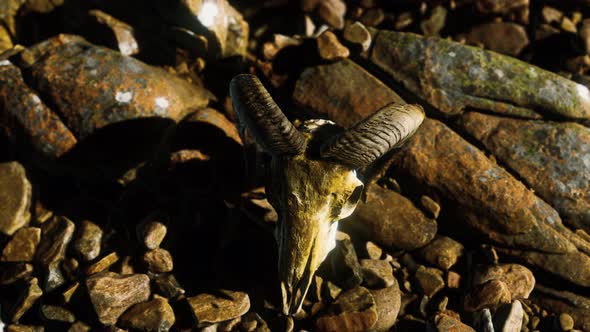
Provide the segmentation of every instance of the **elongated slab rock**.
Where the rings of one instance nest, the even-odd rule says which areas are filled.
[[[457,205],[456,210],[462,217],[460,222],[465,223],[489,240],[507,247],[535,249],[539,251],[557,253],[575,252],[576,248],[566,237],[568,233],[564,228],[557,212],[506,171],[491,161],[479,150],[467,142],[445,125],[436,120],[426,119],[414,137],[403,150],[396,155],[395,164],[402,173],[409,175],[420,183],[433,189]]]
[[[33,90],[25,84],[20,69],[11,64],[0,65],[0,127],[4,127],[13,141],[19,145],[24,140],[40,153],[51,158],[58,158],[73,148],[77,142],[73,134],[63,123],[57,114],[51,111]]]
[[[452,114],[459,113],[467,107],[473,107],[499,113],[506,113],[526,117],[540,117],[537,113],[530,110],[542,110],[564,117],[574,119],[590,119],[590,91],[584,86],[516,59],[493,52],[438,38],[425,38],[415,34],[389,31],[378,31],[375,36],[370,57],[371,61],[411,91],[424,99],[444,113]]]
[[[552,205],[560,214],[565,223],[590,233],[590,129],[575,123],[564,123],[520,120],[512,119],[472,112],[468,112],[461,117],[459,122],[462,128],[479,141],[500,160],[514,171],[541,197]]]
[[[159,68],[153,67],[118,52],[91,44],[80,37],[68,35],[59,35],[31,47],[20,54],[20,66],[26,67],[31,76],[31,82],[35,89],[40,92],[56,107],[55,111],[60,115],[66,125],[79,139],[88,136],[96,130],[108,125],[132,119],[158,117],[179,121],[190,112],[205,106],[210,98],[210,93]]]
[[[541,285],[537,285],[532,295],[533,302],[544,308],[553,312],[566,313],[572,316],[574,320],[574,327],[586,331],[590,331],[590,298],[578,295],[568,291],[558,290]]]
[[[404,103],[401,97],[372,75],[351,60],[343,60],[336,63],[307,68],[298,79],[293,94],[293,99],[298,103],[332,120],[340,125],[348,128],[389,103]]]

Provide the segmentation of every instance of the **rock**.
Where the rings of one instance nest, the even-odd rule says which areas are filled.
[[[431,327],[432,331],[441,332],[451,331],[456,332],[475,332],[475,330],[469,326],[462,323],[459,319],[444,313],[439,313],[434,316],[433,323]]]
[[[188,297],[187,300],[193,315],[198,325],[216,323],[233,319],[243,315],[250,309],[250,302],[248,294],[237,291],[221,290],[216,294],[202,294],[192,297]]]
[[[584,47],[587,54],[590,54],[590,19],[584,19],[579,30],[579,35],[583,42]]]
[[[148,251],[143,255],[142,260],[145,265],[149,271],[156,273],[161,273],[168,272],[172,271],[173,267],[173,262],[172,257],[168,251],[162,248],[158,248],[153,250]]]
[[[507,286],[512,296],[512,299],[527,299],[534,288],[535,284],[535,279],[533,273],[525,267],[517,264],[502,264],[498,265],[491,265],[484,268],[480,267],[476,269],[473,278],[473,284],[476,285],[482,284],[487,281],[496,279],[504,282]]]
[[[425,211],[429,213],[429,217],[435,219],[437,219],[440,213],[441,208],[439,204],[431,198],[429,196],[423,195],[420,197],[420,201],[421,205]]]
[[[532,110],[537,110],[570,119],[590,119],[590,92],[586,87],[557,75],[511,57],[450,41],[445,39],[427,38],[408,33],[381,30],[375,33],[371,50],[370,61],[381,69],[411,92],[428,101],[433,107],[446,114],[460,114],[467,106],[496,113],[531,118],[540,118],[540,114]],[[407,66],[408,62],[414,65]]]
[[[420,27],[422,31],[425,36],[438,36],[440,32],[443,28],[445,24],[447,13],[447,9],[440,5],[433,8],[431,13],[429,17],[420,23]]]
[[[90,275],[101,272],[107,269],[119,260],[119,256],[116,252],[112,252],[91,265],[86,269],[86,275]]]
[[[63,5],[65,0],[27,0],[25,6],[26,10],[32,11],[38,13],[46,14],[54,10],[54,9]]]
[[[121,326],[134,330],[147,331],[168,331],[175,322],[175,316],[172,308],[164,298],[157,297],[148,302],[136,304],[124,313],[120,318]]]
[[[217,0],[205,2],[201,1],[185,0],[181,0],[178,6],[172,6],[169,4],[161,5],[161,9],[164,13],[170,25],[176,27],[180,26],[188,35],[207,36],[203,44],[208,52],[208,56],[212,58],[225,58],[235,56],[245,56],[248,43],[249,29],[248,24],[239,11],[232,7],[228,1],[224,0]],[[188,45],[183,45],[188,49],[194,49],[195,45]]]
[[[156,221],[151,221],[146,224],[140,229],[141,239],[143,243],[146,248],[152,250],[158,248],[167,233],[167,229],[165,225],[160,222]]]
[[[447,287],[452,289],[456,289],[460,288],[461,284],[460,285],[461,279],[461,275],[453,271],[448,271],[446,281]]]
[[[383,260],[361,259],[360,264],[363,274],[363,279],[366,284],[369,288],[384,288],[389,287],[393,285],[395,281],[392,268],[389,262]]]
[[[342,29],[344,26],[344,16],[346,12],[346,5],[344,1],[340,0],[327,0],[323,1],[319,1],[317,7],[317,13],[322,20],[332,27],[338,29]]]
[[[413,250],[423,246],[430,242],[435,236],[437,229],[436,221],[425,216],[423,212],[419,209],[407,198],[393,191],[388,190],[376,185],[370,185],[366,190],[366,203],[359,203],[354,213],[341,224],[342,229],[349,229],[353,233],[369,239],[386,248],[395,248],[407,250]]]
[[[13,322],[17,322],[27,310],[29,310],[37,300],[42,296],[43,292],[39,287],[37,278],[33,278],[27,282],[26,287],[20,296],[12,309],[11,320]]]
[[[439,121],[429,119],[425,119],[413,139],[408,142],[404,149],[396,154],[394,164],[400,175],[409,176],[422,185],[457,205],[455,210],[459,216],[460,223],[456,227],[468,229],[470,238],[476,234],[505,247],[529,248],[540,251],[556,253],[576,252],[575,246],[569,240],[571,233],[561,224],[558,213],[544,202],[506,171],[491,161],[480,151]]]
[[[475,317],[472,325],[479,331],[486,332],[495,332],[491,314],[490,310],[491,309],[485,308],[480,311],[474,314]]]
[[[461,127],[480,142],[500,160],[514,171],[540,196],[554,207],[566,223],[576,228],[581,228],[590,231],[590,164],[580,157],[590,154],[590,129],[581,125],[570,122],[556,122],[534,121],[511,119],[469,112],[460,119]]]
[[[12,49],[14,45],[13,44],[11,37],[7,28],[2,25],[0,27],[0,54],[8,50]]]
[[[0,205],[3,207],[0,210],[0,232],[8,235],[12,235],[29,221],[30,216],[29,209],[31,201],[32,188],[30,183],[26,176],[26,172],[22,165],[17,162],[0,163]],[[2,71],[3,66],[0,66],[0,85],[2,84],[3,76]],[[2,92],[0,87],[0,113],[2,110]]]
[[[480,13],[487,14],[504,14],[511,10],[521,7],[528,6],[529,0],[477,0],[476,3],[476,7]]]
[[[328,280],[327,280],[322,284],[324,285],[323,290],[324,290],[323,294],[325,294],[324,296],[330,300],[333,301],[338,298],[342,291],[342,288],[339,287],[335,284]]]
[[[367,241],[364,248],[366,252],[363,254],[366,254],[365,258],[366,257],[373,260],[380,260],[383,254],[383,250],[381,248],[371,241]]]
[[[134,35],[134,29],[130,25],[115,18],[100,10],[91,10],[87,13],[96,19],[97,22],[108,27],[112,31],[117,42],[118,50],[124,55],[128,56],[137,54],[140,50],[136,39]]]
[[[175,298],[185,293],[185,291],[175,278],[173,274],[158,274],[154,279],[154,284],[156,288],[156,292],[165,297],[169,299]]]
[[[42,225],[42,238],[37,248],[36,257],[37,262],[44,266],[48,266],[62,260],[64,258],[65,250],[73,235],[75,227],[74,223],[65,217],[59,216],[54,218]]]
[[[299,105],[308,108],[346,128],[350,127],[382,107],[393,102],[404,102],[398,95],[375,77],[351,60],[346,59],[332,64],[321,65],[305,69],[297,81],[293,94],[293,98]]]
[[[336,241],[336,246],[328,255],[326,259],[329,263],[328,279],[332,281],[342,288],[347,289],[360,285],[363,279],[363,272],[360,265],[353,245],[351,241],[347,239]]]
[[[328,309],[328,313],[319,317],[315,321],[316,330],[321,332],[332,331],[366,331],[372,329],[377,321],[378,315],[375,301],[370,291],[363,287],[358,286],[342,293],[334,303],[332,303]]]
[[[72,286],[70,286],[61,294],[61,298],[63,303],[70,303],[75,294],[76,295],[80,285],[79,282],[75,282]]]
[[[369,50],[372,40],[371,34],[363,24],[359,22],[355,22],[347,26],[346,26],[343,32],[343,38],[348,42],[354,45],[359,46],[363,53]]]
[[[502,304],[511,302],[511,295],[507,285],[503,282],[497,279],[493,279],[473,288],[464,299],[464,307],[465,311],[470,312],[478,311],[484,308],[489,308],[493,310]]]
[[[574,328],[574,321],[572,317],[569,314],[565,313],[560,313],[558,317],[558,325],[561,331],[568,331]]]
[[[293,46],[299,46],[304,42],[300,39],[280,34],[274,34],[272,41],[264,43],[263,48],[263,53],[264,59],[271,61],[275,59],[277,55],[282,49]]]
[[[360,22],[365,25],[371,27],[375,27],[379,25],[383,22],[385,18],[385,14],[382,8],[370,8],[363,13],[360,19]]]
[[[33,271],[33,265],[29,264],[21,263],[12,263],[10,264],[3,264],[0,274],[0,285],[9,285],[14,283],[17,281],[25,279],[29,279]]]
[[[471,29],[465,36],[467,43],[475,45],[482,45],[487,49],[507,55],[516,56],[530,43],[525,28],[522,26],[514,23],[500,22],[493,22],[478,25]]]
[[[342,45],[335,34],[328,30],[318,36],[317,41],[317,45],[319,54],[322,59],[329,61],[333,61],[343,59],[348,57],[350,53],[348,49]]]
[[[191,112],[207,105],[210,95],[208,91],[168,73],[165,70],[147,65],[133,58],[125,56],[118,52],[91,44],[78,36],[60,35],[42,42],[19,54],[22,62],[30,66],[29,70],[33,86],[55,107],[54,111],[60,114],[64,122],[77,138],[85,138],[97,130],[111,124],[134,119],[156,117],[166,118],[178,122]],[[90,87],[79,82],[98,82],[101,84]],[[70,91],[66,95],[62,91]]]
[[[44,319],[55,321],[71,323],[74,323],[76,319],[74,315],[68,310],[64,308],[58,306],[48,305],[41,305],[41,313]]]
[[[493,323],[494,327],[494,331],[505,332],[520,332],[523,324],[523,320],[524,312],[521,302],[515,299],[511,304],[507,304],[500,307],[494,316]]]
[[[389,287],[377,290],[372,290],[370,291],[375,301],[377,313],[377,320],[372,329],[378,332],[383,331],[389,331],[391,327],[395,324],[401,305],[401,294],[396,280],[393,285]]]
[[[20,325],[22,324],[11,324],[6,327],[6,332],[44,332],[44,327],[42,326]]]
[[[23,227],[18,230],[4,248],[1,255],[0,261],[5,262],[30,262],[33,260],[36,249],[41,237],[41,229],[36,227]]]
[[[51,263],[43,268],[43,290],[46,292],[50,292],[64,284],[66,281],[61,269],[61,261],[57,261]]]
[[[573,34],[575,34],[577,33],[577,29],[575,24],[566,16],[564,16],[561,21],[560,26],[561,29],[567,32],[569,32]]]
[[[531,295],[533,302],[534,303],[555,313],[565,313],[573,318],[574,328],[586,331],[590,331],[590,298],[578,295],[568,291],[552,289],[541,285],[536,285],[535,290]],[[568,320],[566,316],[564,320]]]
[[[141,274],[125,275],[125,276],[110,272],[103,272],[91,276],[87,279],[86,284],[89,294],[90,299],[100,322],[105,325],[111,325],[116,323],[120,315],[133,305],[139,303],[146,301],[149,297],[150,293],[149,279],[147,275]]]
[[[80,321],[78,321],[73,324],[70,327],[67,332],[87,332],[91,331],[91,327],[85,323]]]
[[[102,235],[103,237],[103,232],[100,227],[88,220],[85,220],[80,223],[77,236],[73,243],[73,248],[77,255],[84,259],[86,261],[90,261],[96,258],[100,254]]]
[[[462,244],[446,236],[437,236],[436,238],[419,250],[418,253],[425,261],[443,270],[449,270],[457,261],[462,256],[464,248]]]
[[[444,288],[445,284],[442,275],[442,271],[434,268],[425,267],[421,265],[416,271],[414,275],[414,278],[419,289],[421,293],[431,298],[439,291]]]
[[[0,125],[6,128],[13,143],[21,145],[25,140],[37,153],[52,159],[61,157],[73,148],[77,144],[77,139],[56,114],[42,101],[37,93],[26,84],[19,68],[9,63],[0,65],[0,116]],[[13,204],[19,203],[16,200]]]

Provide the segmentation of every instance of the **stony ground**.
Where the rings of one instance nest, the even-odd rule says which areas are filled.
[[[0,330],[10,331],[460,331],[590,331],[590,70],[590,1],[501,0],[399,1],[371,0],[126,1],[0,0]],[[228,89],[229,79],[241,72],[257,73],[285,112],[296,123],[309,118],[328,118],[347,128],[391,101],[422,104],[428,117],[412,140],[367,172],[366,197],[352,216],[340,223],[337,245],[317,273],[301,312],[290,318],[281,315],[276,250],[272,232],[278,216],[265,198],[263,176],[266,157],[236,129]]]

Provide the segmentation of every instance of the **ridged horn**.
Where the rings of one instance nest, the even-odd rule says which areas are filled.
[[[234,110],[238,117],[241,125],[245,125],[256,141],[266,151],[274,155],[296,155],[302,153],[305,148],[305,141],[303,136],[293,125],[282,112],[258,78],[256,76],[248,74],[241,74],[234,77],[230,83],[230,94],[232,101]]]
[[[425,116],[422,107],[418,105],[400,104],[390,104],[380,109],[340,135],[323,145],[320,152],[323,158],[330,158],[355,169],[359,169],[367,166],[392,149],[399,146],[416,131],[423,121]]]

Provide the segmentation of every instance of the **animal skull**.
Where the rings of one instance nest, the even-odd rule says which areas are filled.
[[[369,165],[390,150],[398,146],[415,132],[425,117],[421,107],[416,105],[387,105],[346,131],[327,120],[312,120],[305,122],[299,130],[290,123],[256,76],[244,74],[233,78],[230,84],[230,94],[240,127],[246,127],[260,146],[272,156],[270,171],[270,183],[267,187],[270,202],[279,214],[276,236],[279,252],[279,275],[283,300],[283,312],[287,315],[295,314],[300,309],[315,272],[334,246],[338,221],[350,215],[354,210],[362,194],[363,184],[355,172]]]

